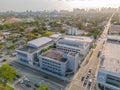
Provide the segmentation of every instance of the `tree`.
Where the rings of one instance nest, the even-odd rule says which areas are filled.
[[[0,68],[0,79],[2,80],[5,85],[7,85],[5,84],[9,81],[12,81],[13,79],[17,74],[16,70],[15,70],[10,66],[7,64],[3,64]]]
[[[46,85],[45,84],[40,87],[35,90],[50,90],[50,88]]]
[[[15,49],[15,44],[10,44],[12,45],[7,46],[7,49],[11,50],[9,49]]]
[[[31,33],[30,33],[26,34],[27,41],[28,40],[30,40],[35,39],[40,37],[38,36],[37,35],[32,33]]]
[[[55,33],[53,32],[47,31],[42,35],[45,36],[49,36]]]

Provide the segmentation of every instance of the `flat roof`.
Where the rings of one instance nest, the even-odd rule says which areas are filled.
[[[68,40],[78,42],[92,42],[94,40],[90,37],[80,36],[70,36],[68,35],[63,38],[66,40]]]
[[[55,39],[59,38],[62,34],[58,33],[60,34],[54,34],[49,37],[51,38],[55,38]]]
[[[28,42],[27,45],[27,46],[35,48],[37,48],[44,45],[45,44],[53,40],[47,37],[42,37],[37,39],[36,39]]]
[[[110,29],[109,33],[119,33],[120,31],[120,25],[112,25]]]
[[[41,54],[41,56],[42,56],[52,59],[62,62],[66,62],[67,60],[64,58],[63,57],[64,52],[60,51],[56,49],[51,49]]]
[[[115,40],[116,40],[120,41],[120,36],[118,35],[108,35],[108,39]]]
[[[27,46],[27,45],[23,47],[18,49],[19,50],[30,53],[32,53],[38,50],[43,48],[44,47],[53,43],[52,41],[50,42],[49,42],[37,48],[31,47],[32,46]]]
[[[102,66],[101,67],[101,68],[106,70],[109,71],[117,73],[120,73],[120,43],[110,42],[108,41],[105,46],[104,53],[105,58]]]

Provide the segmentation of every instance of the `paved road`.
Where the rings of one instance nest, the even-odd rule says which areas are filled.
[[[88,86],[84,87],[83,85],[83,81],[81,81],[82,77],[86,77],[88,75],[88,71],[91,67],[92,71],[92,72],[87,83],[88,83],[91,78],[92,80],[92,86],[89,90],[94,90],[95,80],[97,76],[97,72],[99,67],[100,61],[98,57],[98,53],[99,54],[101,49],[102,49],[103,46],[105,41],[106,41],[107,37],[106,38],[109,29],[111,26],[111,20],[114,14],[112,14],[112,15],[108,21],[107,25],[106,25],[104,30],[102,34],[99,39],[99,43],[98,41],[95,49],[94,49],[92,54],[88,61],[89,62],[85,65],[82,66],[84,67],[81,67],[74,77],[72,81],[68,86],[66,89],[67,90],[88,90],[87,87]]]

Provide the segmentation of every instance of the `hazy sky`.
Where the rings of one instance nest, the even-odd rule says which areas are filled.
[[[34,11],[41,10],[55,10],[53,9],[62,10],[60,9],[68,10],[72,10],[74,8],[89,8],[104,7],[116,7],[120,6],[120,0],[0,0],[0,11],[6,11],[10,10],[17,11],[34,10]]]

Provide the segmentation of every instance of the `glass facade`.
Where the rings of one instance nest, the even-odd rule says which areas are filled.
[[[120,78],[110,75],[107,75],[106,83],[116,87],[120,88]]]
[[[42,62],[41,60],[42,65],[42,69],[46,70],[47,71],[51,72],[58,75],[62,76],[61,69],[61,64],[57,62],[54,62],[54,61],[43,58],[42,57]]]

